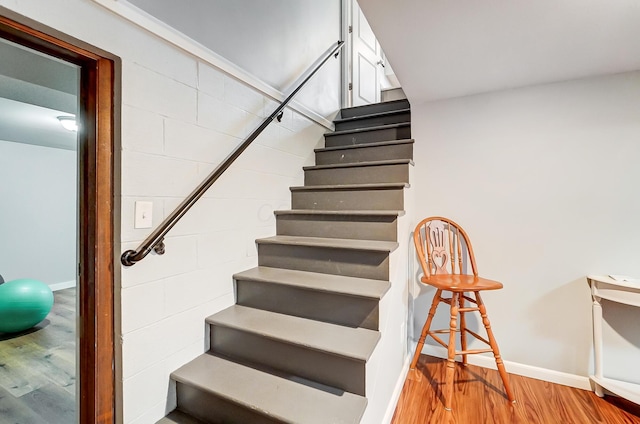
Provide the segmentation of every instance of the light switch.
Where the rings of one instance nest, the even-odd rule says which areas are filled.
[[[138,229],[151,228],[153,221],[152,217],[153,209],[153,203],[149,201],[135,201],[135,211],[134,228]]]

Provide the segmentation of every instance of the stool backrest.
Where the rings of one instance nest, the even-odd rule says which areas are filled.
[[[425,276],[429,277],[433,274],[470,274],[467,270],[470,261],[472,275],[478,276],[473,250],[466,232],[455,222],[447,218],[434,216],[426,218],[419,222],[414,231],[414,244]]]

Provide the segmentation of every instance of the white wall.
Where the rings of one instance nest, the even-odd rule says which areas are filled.
[[[249,0],[237,1],[219,0],[197,1],[193,0],[177,2],[166,0],[130,0],[131,3],[204,45],[280,91],[286,92],[298,77],[331,46],[341,38],[341,0],[299,0],[295,1],[281,0]],[[297,100],[324,116],[331,114],[339,108],[340,94],[340,61],[331,60],[297,96]]]
[[[121,358],[117,379],[120,421],[132,424],[154,423],[174,406],[175,399],[170,399],[169,373],[205,350],[205,317],[234,303],[231,274],[258,264],[254,238],[275,234],[274,208],[289,208],[289,186],[302,184],[302,166],[313,162],[313,148],[319,145],[326,129],[287,109],[281,124],[274,123],[227,172],[166,239],[167,253],[161,257],[153,255],[131,268],[123,269],[116,290],[121,301],[115,314],[121,314],[121,328],[117,328],[118,352]],[[194,57],[182,52],[88,0],[51,0],[44,6],[40,0],[0,0],[0,5],[119,56],[122,60],[122,152],[121,189],[122,195],[121,228],[122,250],[135,247],[150,231],[133,229],[134,201],[147,200],[154,202],[154,226],[216,166],[273,105],[270,100]]]
[[[76,271],[76,226],[77,160],[75,151],[4,141],[0,141],[0,273],[6,281],[22,278],[32,278],[46,283],[50,285],[75,281]]]
[[[391,424],[398,399],[404,386],[406,375],[409,370],[411,350],[411,341],[407,337],[407,322],[411,298],[409,291],[411,287],[413,270],[410,259],[413,255],[411,233],[414,221],[414,199],[413,186],[404,189],[404,202],[405,214],[398,216],[397,224],[398,236],[398,248],[391,253],[389,264],[389,279],[391,286],[380,301],[380,329],[381,337],[371,357],[367,362],[367,395],[368,405],[361,421],[362,424]],[[412,166],[409,170],[409,181],[415,181]]]
[[[504,282],[505,289],[484,295],[503,356],[508,361],[586,377],[591,366],[591,302],[585,275],[590,274],[622,274],[640,276],[640,198],[638,194],[640,146],[640,72],[635,72],[492,93],[412,106],[413,134],[415,138],[417,216],[444,215],[456,220],[468,231],[476,253],[480,274]],[[640,381],[640,375],[629,365],[640,349],[637,328],[640,311],[619,308],[608,316],[622,325],[613,350],[629,359],[608,361],[609,372]],[[420,289],[415,307],[414,336],[419,334],[432,291]],[[446,311],[440,311],[438,321],[446,326]]]

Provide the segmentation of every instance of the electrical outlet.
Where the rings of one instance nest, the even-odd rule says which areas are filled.
[[[139,229],[151,228],[153,221],[153,203],[149,201],[135,201],[135,211],[134,228]]]

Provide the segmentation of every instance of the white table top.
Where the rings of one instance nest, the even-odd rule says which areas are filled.
[[[587,277],[590,285],[591,285],[593,281],[629,288],[634,289],[640,289],[640,279],[636,279],[634,278],[630,281],[615,279],[608,275],[590,275]]]

